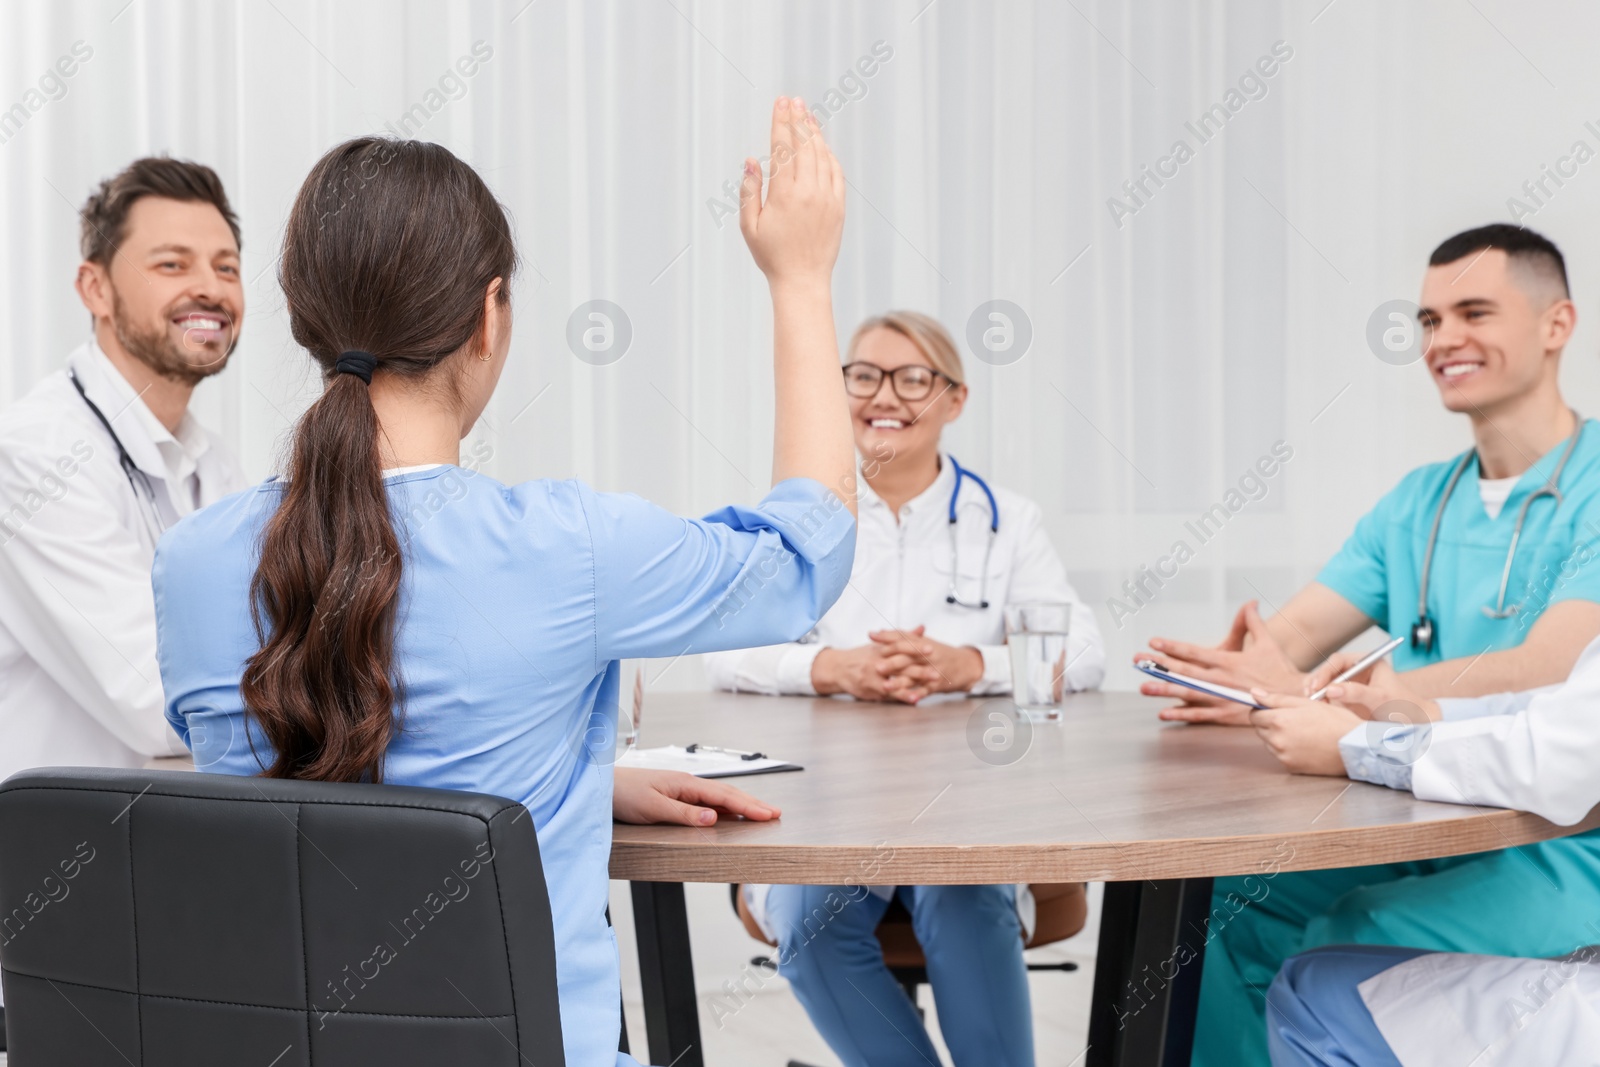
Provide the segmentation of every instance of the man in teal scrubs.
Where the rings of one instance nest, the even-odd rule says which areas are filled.
[[[1393,654],[1407,686],[1424,696],[1467,696],[1533,688],[1564,680],[1583,647],[1600,632],[1600,427],[1573,414],[1558,391],[1559,358],[1576,322],[1562,256],[1551,242],[1518,226],[1492,225],[1449,238],[1431,256],[1419,315],[1428,369],[1447,409],[1468,415],[1476,447],[1465,455],[1414,470],[1369,513],[1321,574],[1268,621],[1246,604],[1226,641],[1214,648],[1156,639],[1149,654],[1177,671],[1238,687],[1299,693],[1309,670],[1374,624],[1410,639]],[[1594,940],[1586,924],[1600,911],[1600,836],[1582,836],[1515,849],[1422,862],[1278,874],[1265,895],[1245,893],[1237,878],[1217,878],[1214,891],[1226,921],[1209,930],[1193,1063],[1205,1066],[1267,1064],[1263,996],[1287,956],[1332,943],[1392,944],[1439,950],[1532,956],[1559,955]],[[1185,700],[1161,715],[1179,721],[1248,723],[1243,706],[1192,702],[1177,688],[1149,681],[1142,691]]]

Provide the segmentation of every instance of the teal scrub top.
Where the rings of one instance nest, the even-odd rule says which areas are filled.
[[[1600,601],[1600,430],[1593,419],[1580,423],[1578,442],[1559,479],[1560,501],[1544,494],[1529,506],[1507,585],[1505,607],[1520,606],[1509,618],[1493,619],[1484,609],[1494,609],[1509,547],[1524,501],[1546,484],[1569,444],[1565,438],[1522,475],[1496,519],[1488,517],[1478,491],[1479,466],[1476,457],[1471,458],[1444,509],[1428,583],[1427,610],[1435,625],[1435,641],[1430,653],[1403,644],[1392,654],[1395,669],[1405,671],[1443,660],[1466,658],[1519,645],[1547,606],[1566,600]],[[1451,475],[1461,457],[1411,470],[1359,523],[1341,550],[1324,567],[1316,580],[1341,595],[1393,635],[1409,635],[1417,617],[1417,599],[1430,530]]]

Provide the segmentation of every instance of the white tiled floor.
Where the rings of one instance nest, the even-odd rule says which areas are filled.
[[[765,954],[765,946],[750,940],[732,911],[726,885],[686,885],[702,1036],[707,1067],[784,1067],[792,1058],[819,1067],[839,1067],[839,1062],[817,1035],[783,979],[746,980],[746,987],[756,992],[733,1011],[722,983],[765,972],[746,970],[750,958]],[[1069,1067],[1081,1063],[1086,1041],[1101,887],[1091,886],[1089,920],[1083,932],[1069,940],[1028,954],[1032,962],[1071,960],[1080,964],[1077,972],[1035,972],[1030,985],[1035,1031],[1036,1057],[1039,1067]],[[611,898],[612,915],[622,956],[624,1002],[635,1054],[644,1060],[643,1014],[628,886],[613,882]],[[946,1064],[951,1061],[939,1037],[932,997],[924,986],[919,1003],[926,1012],[930,1033]]]

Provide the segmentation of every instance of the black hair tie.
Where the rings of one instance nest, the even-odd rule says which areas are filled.
[[[365,383],[370,385],[372,374],[377,364],[377,359],[370,353],[360,350],[347,350],[340,354],[335,364],[335,374],[351,374],[357,376]]]

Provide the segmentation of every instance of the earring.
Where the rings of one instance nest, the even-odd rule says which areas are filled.
[[[478,357],[480,361],[487,362],[493,358],[492,352],[486,352]]]

